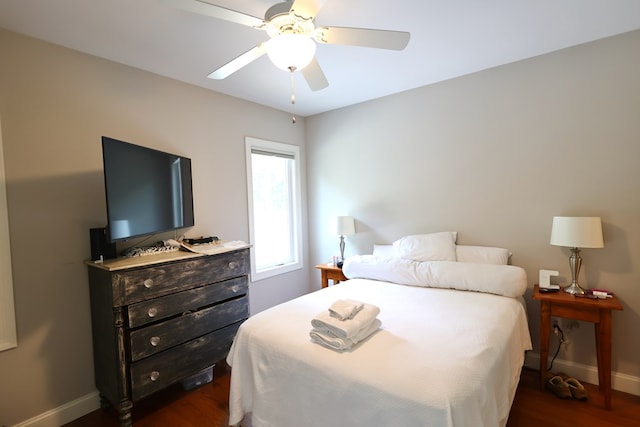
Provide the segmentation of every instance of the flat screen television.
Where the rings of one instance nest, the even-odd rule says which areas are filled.
[[[191,165],[191,160],[185,157],[137,145],[103,136],[102,141],[103,159],[107,212],[107,225],[108,235],[111,242],[123,241],[131,238],[159,233],[194,226]]]

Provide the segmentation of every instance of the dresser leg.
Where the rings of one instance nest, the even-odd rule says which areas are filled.
[[[125,317],[122,307],[115,307],[114,311],[117,347],[119,386],[120,387],[119,394],[120,400],[117,408],[119,416],[120,427],[132,427],[131,411],[133,404],[130,398],[129,389],[128,366],[126,354],[125,337]]]
[[[112,406],[108,399],[101,393],[99,394],[100,400],[100,406],[102,410],[107,410],[111,408]]]
[[[131,401],[127,399],[120,400],[118,407],[119,419],[119,423],[120,427],[132,427],[132,407],[133,405]]]

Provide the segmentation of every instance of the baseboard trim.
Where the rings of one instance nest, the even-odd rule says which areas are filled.
[[[557,358],[554,362],[553,372],[561,371],[582,381],[593,384],[598,384],[598,376],[597,367],[578,363]],[[625,374],[612,371],[612,389],[635,395],[640,397],[640,377]],[[525,366],[532,369],[539,370],[540,357],[539,353],[534,353],[530,351],[526,353],[525,362]]]
[[[44,413],[15,425],[11,427],[58,427],[68,423],[100,408],[100,399],[98,391],[95,391]]]

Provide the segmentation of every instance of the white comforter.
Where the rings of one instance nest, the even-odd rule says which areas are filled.
[[[355,279],[298,298],[253,316],[241,326],[226,361],[232,366],[230,394],[230,424],[235,425],[247,416],[255,427],[348,427],[501,426],[505,425],[518,381],[525,350],[532,349],[524,307],[518,299],[478,292],[415,287],[362,279]],[[359,300],[380,307],[381,329],[348,352],[340,353],[310,342],[311,319],[320,311],[326,309],[336,300],[346,298]]]

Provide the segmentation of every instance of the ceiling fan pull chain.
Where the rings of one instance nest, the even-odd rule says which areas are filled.
[[[294,124],[296,123],[295,108],[295,91],[294,78],[294,74],[296,70],[296,66],[290,66],[289,68],[290,72],[291,84],[291,97],[290,101],[292,106],[292,123]]]

